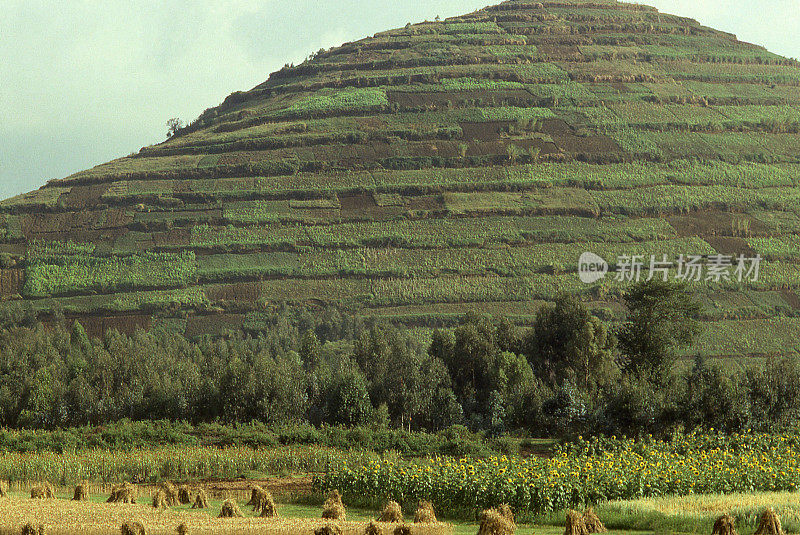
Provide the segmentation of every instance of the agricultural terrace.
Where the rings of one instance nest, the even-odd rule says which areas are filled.
[[[0,203],[0,308],[5,315],[21,309],[47,322],[60,313],[81,321],[92,337],[113,329],[130,335],[138,329],[161,328],[190,337],[241,332],[258,335],[266,312],[328,310],[420,329],[420,338],[430,340],[431,328],[451,326],[467,310],[485,310],[530,325],[538,309],[566,291],[619,319],[625,314],[619,302],[626,285],[609,279],[585,286],[576,276],[579,255],[589,249],[614,265],[620,255],[763,256],[759,282],[700,281],[706,334],[700,343],[703,354],[719,358],[797,354],[798,267],[800,116],[800,65],[694,21],[643,6],[614,2],[523,2],[514,0],[447,20],[413,24],[322,51],[301,64],[285,67],[251,90],[235,92],[164,142]]]

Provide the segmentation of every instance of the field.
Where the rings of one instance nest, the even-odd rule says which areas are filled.
[[[277,509],[278,517],[265,519],[259,517],[243,505],[247,499],[245,491],[219,492],[209,501],[209,510],[194,510],[187,504],[163,510],[152,508],[149,494],[155,490],[150,488],[137,504],[105,504],[107,489],[92,488],[92,499],[88,502],[69,501],[71,494],[65,491],[57,500],[31,500],[25,492],[13,493],[7,498],[0,498],[0,510],[3,514],[0,524],[0,532],[5,533],[9,530],[13,533],[23,525],[31,522],[34,526],[45,525],[48,533],[88,535],[118,534],[121,524],[140,522],[147,532],[159,535],[174,534],[178,525],[185,525],[189,533],[210,534],[217,533],[232,534],[297,534],[310,535],[317,529],[331,522],[319,518],[321,508],[287,504],[279,505]],[[361,535],[364,529],[375,516],[372,512],[360,511],[355,514],[351,512],[347,521],[336,521],[343,535]],[[410,523],[411,533],[415,535],[447,535],[453,533],[453,526],[444,523],[430,524],[416,524]],[[237,497],[246,516],[242,518],[217,518],[224,497]],[[381,523],[382,528],[391,532],[397,524]],[[103,496],[99,496],[95,493],[102,491]]]
[[[388,498],[400,502],[408,523],[419,499],[432,499],[441,524],[411,524],[411,533],[426,535],[475,533],[475,512],[502,503],[511,504],[517,518],[519,535],[560,532],[566,509],[593,506],[611,533],[705,533],[720,514],[731,513],[741,531],[750,532],[764,508],[774,508],[788,533],[800,531],[800,505],[796,492],[800,485],[796,456],[797,434],[688,435],[669,440],[600,438],[563,444],[544,457],[507,455],[405,458],[393,452],[382,455],[316,448],[224,449],[213,452],[198,447],[110,452],[4,454],[0,459],[0,477],[11,479],[8,498],[0,498],[0,529],[17,529],[25,523],[44,524],[51,533],[115,534],[122,523],[140,521],[151,534],[173,533],[178,524],[186,524],[190,533],[310,533],[325,522],[320,520],[321,502],[328,488],[342,489],[347,510],[347,522],[338,522],[344,533],[360,534]],[[155,510],[149,503],[163,481],[187,482],[194,493],[200,487],[209,495],[209,509],[193,510],[189,503]],[[261,485],[276,497],[278,518],[260,518],[244,504],[250,497],[250,484]],[[108,504],[104,502],[113,485],[124,479],[138,482],[138,505]],[[35,481],[49,480],[57,483],[56,500],[31,500],[28,496]],[[224,499],[236,499],[244,513],[244,519],[216,519]],[[88,480],[89,502],[69,502],[74,484]]]

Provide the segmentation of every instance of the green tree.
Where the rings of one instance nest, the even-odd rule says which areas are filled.
[[[584,304],[572,296],[564,295],[559,297],[552,306],[547,306],[539,311],[533,326],[524,343],[525,352],[535,374],[552,387],[562,383],[565,379],[572,378],[581,389],[588,390],[606,383],[616,372],[615,361],[616,339],[605,323],[591,314]]]
[[[697,318],[701,308],[688,289],[682,284],[655,279],[636,285],[625,294],[625,302],[629,310],[627,320],[620,330],[619,341],[624,357],[624,369],[630,372],[649,375],[655,380],[662,381],[672,371],[678,349],[691,346],[701,331],[701,326]]]

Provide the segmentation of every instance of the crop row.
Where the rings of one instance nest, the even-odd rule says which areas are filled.
[[[696,447],[691,436],[667,443],[612,441],[609,447],[591,443],[550,458],[530,457],[524,458],[500,456],[485,459],[436,457],[409,461],[371,460],[333,464],[317,482],[321,489],[338,488],[350,498],[369,496],[412,504],[421,499],[431,500],[443,510],[463,513],[507,503],[517,512],[541,513],[568,509],[609,500],[676,495],[764,491],[797,491],[800,486],[800,472],[795,441],[780,436],[780,440],[746,441],[747,445],[735,450],[721,444]]]
[[[619,257],[626,255],[641,255],[645,258],[666,256],[674,260],[680,255],[712,255],[716,251],[699,238],[682,238],[676,240],[622,244],[594,243],[568,244],[535,244],[524,247],[428,249],[389,248],[325,249],[303,248],[297,253],[282,252],[247,254],[227,254],[201,257],[198,274],[202,280],[219,280],[258,276],[320,277],[338,275],[380,276],[387,277],[433,277],[451,274],[466,275],[495,274],[506,277],[528,276],[540,272],[557,272],[576,269],[582,252],[590,251],[600,255],[614,265]]]
[[[108,292],[137,288],[178,287],[187,286],[197,281],[195,254],[191,252],[171,253],[156,253],[148,252],[135,255],[102,257],[83,254],[61,256],[33,257],[27,262],[24,294],[28,297],[42,297],[93,291]]]
[[[284,225],[249,227],[221,227],[199,226],[193,228],[191,244],[196,247],[261,246],[278,247],[300,245],[322,247],[342,247],[381,246],[433,248],[450,247],[481,246],[506,243],[511,244],[554,242],[570,243],[591,241],[618,242],[635,242],[676,237],[674,229],[663,219],[642,219],[604,218],[599,220],[574,217],[553,216],[524,218],[512,217],[467,218],[407,221],[343,223],[328,225]]]

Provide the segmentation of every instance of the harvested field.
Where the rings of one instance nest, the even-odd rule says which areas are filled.
[[[322,519],[266,518],[214,518],[208,512],[167,509],[158,511],[148,504],[135,505],[103,504],[91,502],[75,502],[64,500],[27,500],[14,497],[0,500],[0,529],[19,530],[24,524],[45,525],[46,533],[57,535],[118,535],[121,524],[139,522],[150,535],[173,535],[178,525],[185,524],[191,534],[282,535],[312,535],[318,528],[330,522]],[[452,527],[446,524],[421,524],[412,528],[412,535],[448,535],[452,533]],[[337,521],[344,535],[362,535],[368,522],[362,521],[355,522]]]

